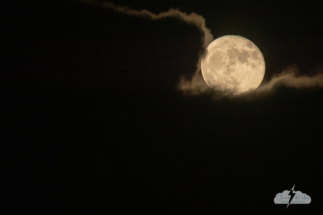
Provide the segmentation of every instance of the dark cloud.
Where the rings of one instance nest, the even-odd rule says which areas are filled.
[[[105,8],[111,9],[131,16],[141,17],[156,20],[172,17],[185,21],[186,23],[195,25],[203,34],[202,43],[203,41],[203,50],[206,50],[207,47],[212,41],[214,39],[210,29],[206,26],[204,17],[194,12],[189,14],[176,9],[170,9],[167,11],[156,14],[145,9],[137,10],[132,9],[122,6],[118,6],[108,2],[100,2],[93,0],[82,0],[82,2],[99,5]],[[273,92],[277,87],[282,86],[290,88],[308,88],[317,86],[318,87],[323,87],[323,74],[320,74],[312,76],[302,76],[298,75],[298,70],[297,66],[289,66],[278,75],[273,76],[271,80],[263,82],[259,88],[251,94],[261,94],[271,92]],[[187,94],[197,95],[203,93],[210,93],[211,89],[207,85],[202,77],[200,64],[204,54],[203,52],[199,57],[196,67],[196,72],[189,77],[180,77],[180,80],[178,84],[178,89]],[[246,62],[250,56],[247,54],[243,54],[235,52],[237,50],[231,50],[233,51],[227,54],[235,55],[239,54],[239,60],[242,62]],[[253,58],[259,57],[252,53]],[[250,44],[245,44],[251,48]]]
[[[109,8],[122,13],[126,14],[130,16],[136,16],[145,18],[149,18],[155,20],[171,17],[177,18],[186,22],[190,24],[196,25],[204,34],[203,43],[205,48],[207,47],[209,43],[211,43],[213,39],[213,35],[211,34],[211,30],[206,27],[205,20],[202,16],[193,12],[193,13],[188,14],[179,10],[175,9],[169,9],[168,11],[157,14],[151,12],[145,9],[143,9],[139,11],[125,7],[119,6],[117,6],[109,2],[106,2],[100,3],[96,1],[92,0],[83,0],[83,2],[86,2],[94,4],[98,4],[102,6],[102,7]]]

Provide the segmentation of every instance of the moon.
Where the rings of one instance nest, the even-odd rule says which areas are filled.
[[[202,75],[206,83],[209,87],[217,90],[231,92],[235,94],[240,94],[246,92],[255,90],[261,83],[264,77],[265,71],[265,63],[263,55],[257,46],[252,42],[244,37],[231,35],[220,37],[213,41],[207,48],[206,54],[201,62],[201,67]]]

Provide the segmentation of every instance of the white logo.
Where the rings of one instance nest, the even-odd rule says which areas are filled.
[[[292,189],[290,191],[286,190],[281,193],[278,193],[274,199],[274,203],[277,204],[287,204],[287,209],[289,205],[290,204],[310,204],[311,200],[311,197],[306,194],[299,191],[294,191],[295,184]]]

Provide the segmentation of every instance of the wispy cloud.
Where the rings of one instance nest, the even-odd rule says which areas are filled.
[[[291,65],[293,66],[289,66],[283,70],[280,74],[273,77],[270,81],[266,82],[260,86],[257,90],[257,92],[274,91],[277,87],[282,86],[290,88],[304,88],[319,87],[323,87],[323,72],[322,74],[320,70],[316,75],[313,76],[299,75],[299,71],[297,66],[295,65]]]
[[[202,38],[205,49],[213,40],[213,35],[211,34],[211,30],[206,27],[205,20],[202,16],[198,14],[193,12],[188,14],[177,9],[169,9],[168,11],[159,13],[157,14],[151,12],[145,9],[140,10],[136,10],[132,9],[122,6],[117,6],[109,2],[98,2],[94,0],[81,0],[81,1],[93,4],[101,5],[103,7],[115,10],[116,11],[126,14],[130,16],[134,16],[152,19],[152,20],[165,19],[163,18],[173,17],[194,25],[204,34],[204,37]]]
[[[323,87],[323,74],[321,70],[317,70],[316,75],[309,76],[305,75],[300,75],[299,70],[297,65],[292,65],[287,67],[279,74],[272,77],[269,81],[265,81],[255,90],[251,92],[247,92],[242,94],[236,95],[234,96],[246,96],[251,95],[251,96],[268,94],[269,93],[274,93],[279,87],[292,88],[297,89],[306,88]],[[217,97],[222,97],[226,95],[233,95],[225,92],[214,92],[208,87],[203,79],[202,75],[196,74],[190,79],[181,79],[179,86],[180,90],[187,94],[194,95],[203,94],[207,93],[212,94]]]
[[[117,6],[109,2],[100,2],[93,0],[79,0],[87,3],[96,4],[106,8],[114,10],[128,15],[156,20],[172,17],[185,21],[186,23],[195,25],[203,34],[202,39],[204,51],[207,47],[214,39],[210,29],[206,28],[206,23],[204,17],[194,12],[188,14],[177,9],[170,9],[167,11],[156,14],[145,9],[139,10],[130,9],[130,8],[122,6]],[[262,83],[259,88],[252,92],[244,93],[244,95],[249,94],[256,94],[260,95],[265,93],[274,92],[277,87],[282,86],[290,88],[300,88],[323,87],[323,75],[322,71],[314,76],[299,76],[298,67],[294,65],[286,68],[280,74],[275,76],[269,81]],[[204,54],[203,52],[199,57],[196,67],[196,72],[190,77],[181,77],[178,85],[178,89],[187,94],[197,95],[205,93],[212,93],[212,91],[205,82],[201,74],[200,64]],[[219,95],[219,92],[214,92],[214,95]],[[222,96],[227,94],[222,92]]]
[[[177,9],[170,9],[167,11],[156,14],[149,11],[145,9],[139,10],[130,9],[130,8],[122,6],[118,6],[113,4],[109,2],[100,2],[93,0],[80,0],[80,1],[93,4],[99,5],[106,8],[110,9],[132,16],[141,17],[150,19],[155,20],[167,18],[172,17],[185,21],[186,23],[195,25],[202,33],[202,38],[203,48],[205,51],[207,47],[214,39],[211,30],[206,27],[205,18],[202,16],[194,12],[188,14]],[[186,79],[182,76],[179,85],[178,83],[178,88],[184,91],[198,93],[202,92],[208,89],[208,88],[201,76],[201,71],[200,66],[202,58],[205,53],[201,53],[199,57],[198,62],[196,66],[197,67],[195,72],[192,76]]]

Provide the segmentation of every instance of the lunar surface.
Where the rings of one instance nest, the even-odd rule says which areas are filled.
[[[218,90],[230,92],[238,94],[254,90],[258,87],[264,78],[265,70],[265,63],[264,58],[261,52],[255,44],[246,38],[239,36],[232,36],[230,35],[221,37],[215,40],[208,46],[206,54],[201,63],[202,76],[209,87]]]

